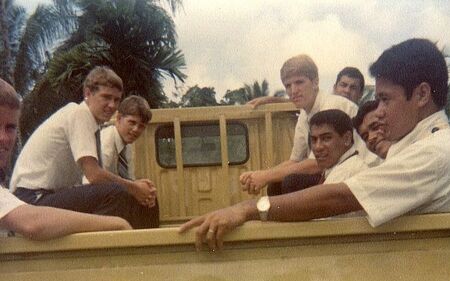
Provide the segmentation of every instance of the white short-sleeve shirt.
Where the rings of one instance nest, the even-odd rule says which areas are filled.
[[[331,109],[339,109],[343,111],[352,117],[356,114],[358,110],[358,106],[349,100],[340,96],[329,94],[325,94],[320,91],[317,94],[314,104],[310,112],[308,113],[301,108],[295,130],[293,147],[291,153],[290,160],[295,161],[300,161],[306,158],[311,152],[308,145],[309,119],[316,113],[320,111]]]
[[[367,169],[368,167],[360,157],[353,145],[352,147],[343,154],[336,165],[329,169],[325,170],[325,179],[324,184],[331,183],[337,183],[342,182],[347,179],[357,174],[362,171]]]
[[[30,189],[37,189],[41,188],[53,190],[65,187],[70,187],[76,185],[81,184],[82,176],[81,168],[77,165],[77,161],[83,157],[90,156],[97,159],[97,152],[95,134],[99,127],[94,117],[85,102],[78,104],[71,102],[56,112],[37,128],[25,145],[18,158],[10,182],[10,188],[11,192],[15,191],[17,187],[22,187]]]
[[[385,161],[378,166],[364,171],[349,179],[344,181],[368,215],[368,221],[374,227],[404,214],[430,213],[441,212],[450,212],[450,131],[447,118],[444,111],[440,111],[419,122],[413,130],[399,141],[391,146]],[[435,128],[440,128],[437,132]]]
[[[14,209],[26,203],[20,200],[10,193],[8,189],[6,189],[1,186],[0,187],[0,219],[10,212]]]
[[[298,162],[308,157],[310,158],[314,158],[308,146],[309,120],[316,112],[332,109],[339,109],[346,113],[352,118],[357,114],[358,108],[356,104],[344,97],[332,94],[324,94],[323,92],[319,91],[317,95],[313,106],[310,112],[306,113],[303,109],[300,112],[295,130],[293,147],[291,153],[290,160]],[[359,157],[369,166],[375,166],[379,161],[378,157],[367,149],[364,141],[360,137],[358,133],[354,129],[353,134],[354,144],[359,153]]]

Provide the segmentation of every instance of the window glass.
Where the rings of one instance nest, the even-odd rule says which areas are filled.
[[[219,123],[212,123],[208,124],[182,124],[181,128],[183,159],[184,166],[200,166],[221,165],[221,154],[220,131]],[[245,163],[248,159],[248,138],[247,129],[244,124],[237,122],[231,122],[227,124],[227,132],[228,156],[230,165],[235,165]],[[163,167],[170,168],[176,167],[175,141],[173,125],[164,125],[157,128],[156,135],[156,140],[157,160],[159,165]]]

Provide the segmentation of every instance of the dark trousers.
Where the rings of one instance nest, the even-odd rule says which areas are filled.
[[[285,177],[282,182],[272,183],[268,185],[267,193],[269,196],[273,196],[290,193],[298,191],[318,184],[321,178],[321,173],[317,174],[292,174]]]
[[[55,207],[79,212],[122,217],[130,223],[132,227],[138,229],[159,227],[159,207],[157,201],[155,206],[151,208],[142,205],[121,186],[116,184],[90,184],[88,185],[77,186],[70,188],[65,188],[54,191],[42,189],[34,190],[19,187],[14,193],[21,200],[33,205]]]

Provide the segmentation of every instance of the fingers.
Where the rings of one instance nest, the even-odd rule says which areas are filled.
[[[202,216],[193,219],[181,225],[179,229],[179,233],[182,233],[190,229],[203,223],[204,219],[204,216]]]
[[[206,232],[206,241],[208,245],[209,248],[213,251],[215,251],[217,247],[216,246],[216,231],[217,227],[215,225],[211,224],[208,226],[208,230]],[[204,233],[203,235],[202,233],[202,239],[203,237]]]
[[[245,172],[241,174],[239,179],[241,184],[243,185],[245,184],[252,173],[250,170],[249,172]]]

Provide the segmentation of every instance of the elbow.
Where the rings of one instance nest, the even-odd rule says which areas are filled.
[[[47,239],[46,234],[46,229],[44,225],[36,222],[30,221],[25,223],[23,223],[17,227],[16,232],[20,234],[29,239],[36,240],[43,240]]]

